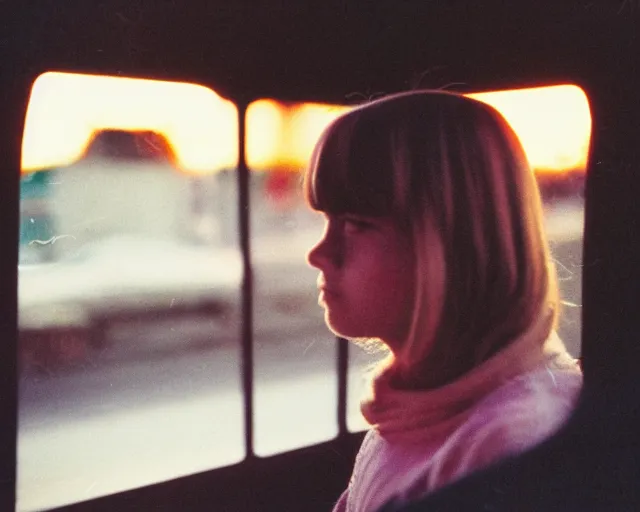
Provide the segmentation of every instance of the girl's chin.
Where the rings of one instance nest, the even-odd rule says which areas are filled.
[[[372,333],[370,329],[364,329],[360,326],[354,325],[347,322],[343,319],[334,317],[329,310],[325,308],[325,324],[332,333],[338,337],[344,338],[354,342],[357,345],[361,345],[367,347],[375,346],[376,350],[380,348],[394,352],[400,347],[400,344],[391,342],[386,338]]]
[[[340,325],[340,322],[336,322],[332,317],[329,310],[325,308],[325,322],[329,330],[334,334],[339,337],[349,337],[343,326]]]
[[[336,336],[350,339],[357,338],[362,338],[367,337],[362,333],[361,329],[358,329],[354,326],[349,325],[344,322],[341,322],[340,319],[333,318],[330,312],[327,308],[325,311],[325,322],[327,326]]]

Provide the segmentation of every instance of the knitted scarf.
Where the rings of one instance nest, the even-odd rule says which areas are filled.
[[[406,441],[424,442],[444,437],[454,428],[463,422],[477,403],[489,393],[507,381],[543,365],[549,368],[574,367],[576,362],[570,357],[556,332],[544,339],[549,330],[549,318],[539,319],[531,328],[501,351],[456,380],[439,388],[427,390],[400,390],[392,388],[388,369],[373,377],[369,394],[361,403],[361,410],[365,418],[382,437],[391,441],[396,437]]]

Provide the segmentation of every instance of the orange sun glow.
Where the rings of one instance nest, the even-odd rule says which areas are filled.
[[[96,132],[102,129],[153,130],[166,137],[176,154],[179,167],[188,172],[206,173],[235,166],[238,158],[237,109],[233,103],[222,98],[210,89],[200,85],[129,78],[49,72],[40,76],[34,83],[27,112],[22,151],[22,168],[27,171],[71,164],[81,158],[88,143]],[[468,95],[498,108],[518,134],[532,167],[539,172],[560,172],[585,169],[591,129],[591,120],[587,97],[581,89],[571,84],[529,89],[480,93]],[[304,167],[321,132],[331,121],[352,107],[312,103],[286,104],[266,99],[253,102],[247,110],[247,161],[253,169],[268,169],[276,166],[296,170]]]

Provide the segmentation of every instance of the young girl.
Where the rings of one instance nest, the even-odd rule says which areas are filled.
[[[393,498],[407,501],[420,497],[471,472],[533,447],[558,429],[572,411],[582,383],[581,372],[554,331],[559,307],[557,283],[542,225],[542,210],[537,184],[518,139],[499,113],[484,103],[443,91],[417,91],[389,96],[348,112],[330,125],[318,143],[305,178],[305,194],[311,207],[324,213],[327,222],[323,237],[308,255],[309,263],[320,270],[318,285],[328,327],[338,335],[356,340],[380,340],[390,353],[372,377],[371,394],[361,403],[362,412],[371,426],[360,449],[350,483],[334,511],[375,511]]]

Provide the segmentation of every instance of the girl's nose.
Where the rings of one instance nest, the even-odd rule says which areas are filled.
[[[307,263],[312,266],[316,268],[320,268],[322,258],[323,244],[325,243],[324,236],[320,241],[315,244],[309,251],[307,255]]]
[[[323,271],[331,262],[331,253],[330,244],[326,233],[318,242],[315,246],[311,248],[307,255],[307,260],[308,264]]]

